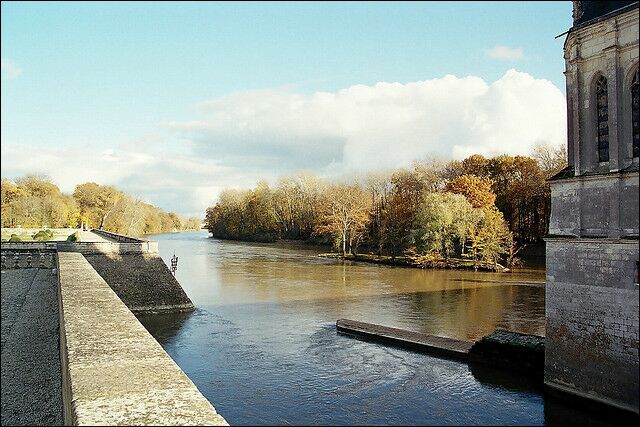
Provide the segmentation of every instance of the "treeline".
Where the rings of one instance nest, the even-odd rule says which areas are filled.
[[[302,174],[281,178],[273,189],[263,180],[252,190],[224,190],[215,206],[207,208],[205,224],[214,237],[268,242],[280,239],[294,239],[331,243],[345,255],[356,253],[359,249],[380,255],[409,257],[413,262],[424,265],[452,265],[455,259],[471,261],[476,265],[497,265],[499,258],[512,263],[519,248],[528,243],[540,241],[547,231],[550,211],[550,192],[546,179],[565,167],[565,151],[538,146],[534,157],[503,155],[491,158],[473,155],[462,161],[428,161],[415,163],[412,168],[369,174],[366,179],[349,183],[329,183],[309,174]]]
[[[77,185],[72,194],[64,194],[49,178],[29,175],[13,180],[2,178],[1,189],[1,227],[48,228],[79,227],[83,225],[90,228],[102,228],[109,231],[134,236],[155,233],[170,232],[200,228],[202,222],[197,218],[182,218],[174,212],[166,212],[150,204],[130,196],[112,186],[101,185],[91,182]]]

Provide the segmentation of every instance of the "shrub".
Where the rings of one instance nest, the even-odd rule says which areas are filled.
[[[78,232],[77,231],[72,234],[68,236],[67,241],[74,242],[78,242],[80,241],[80,237]]]
[[[14,234],[13,233],[8,241],[9,242],[22,242],[22,240],[18,235]]]
[[[48,230],[41,230],[37,232],[37,233],[33,235],[33,240],[36,241],[48,241],[52,239],[53,239],[54,235],[52,231],[47,229]]]

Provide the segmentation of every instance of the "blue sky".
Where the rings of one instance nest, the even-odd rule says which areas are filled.
[[[439,142],[426,141],[434,146],[426,151],[415,145],[437,133],[444,142],[458,130],[446,113],[437,119],[428,107],[448,104],[447,91],[459,92],[460,102],[474,104],[464,116],[475,130],[484,114],[502,118],[512,128],[517,118],[509,117],[507,111],[523,107],[522,115],[536,115],[543,99],[528,107],[525,99],[548,93],[551,111],[562,111],[557,91],[564,95],[562,38],[553,39],[571,26],[571,2],[400,2],[172,3],[2,2],[1,24],[2,86],[1,102],[2,176],[12,178],[28,172],[47,173],[67,191],[86,179],[118,186],[164,208],[197,215],[226,186],[251,186],[261,175],[274,181],[279,175],[305,169],[329,176],[354,170],[402,166],[434,150],[446,157],[459,157],[473,150],[489,154],[492,142],[502,151],[527,150],[534,141],[558,145],[564,118],[556,121],[541,117],[537,128],[558,126],[553,136],[525,131],[529,139],[509,146],[488,136],[482,144],[433,149]],[[392,162],[376,161],[377,150],[358,156],[364,145],[351,142],[377,135],[402,135]],[[406,117],[430,116],[420,134],[405,135],[407,127],[420,127]],[[85,165],[82,173],[61,172],[52,165],[64,160],[67,168],[74,164]],[[379,117],[388,118],[389,107],[398,115],[374,132]],[[483,128],[507,135],[497,123],[482,123]],[[305,127],[302,123],[324,116],[323,123]],[[368,113],[381,105],[393,105],[372,115]],[[372,142],[374,147],[390,143],[389,138]],[[507,100],[520,96],[516,107]],[[443,81],[446,75],[453,75],[457,80]],[[414,102],[417,93],[426,98]],[[323,153],[317,146],[330,147]]]

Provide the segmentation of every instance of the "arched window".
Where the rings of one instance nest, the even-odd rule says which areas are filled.
[[[596,94],[597,116],[597,134],[598,156],[599,162],[609,162],[609,138],[608,115],[608,99],[607,80],[604,76],[600,76],[596,82]]]
[[[640,101],[639,87],[640,83],[640,69],[636,69],[631,85],[631,103],[632,125],[632,149],[633,157],[640,157],[640,144],[639,137],[640,129],[639,119],[640,111],[639,107]]]

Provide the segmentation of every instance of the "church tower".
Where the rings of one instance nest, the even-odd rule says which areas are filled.
[[[639,184],[639,25],[638,1],[573,1],[573,25],[567,35],[564,47],[568,122],[568,167],[551,179],[551,219],[546,244],[547,269],[546,292],[546,339],[545,384],[551,389],[573,394],[637,413],[639,389],[638,334]]]

